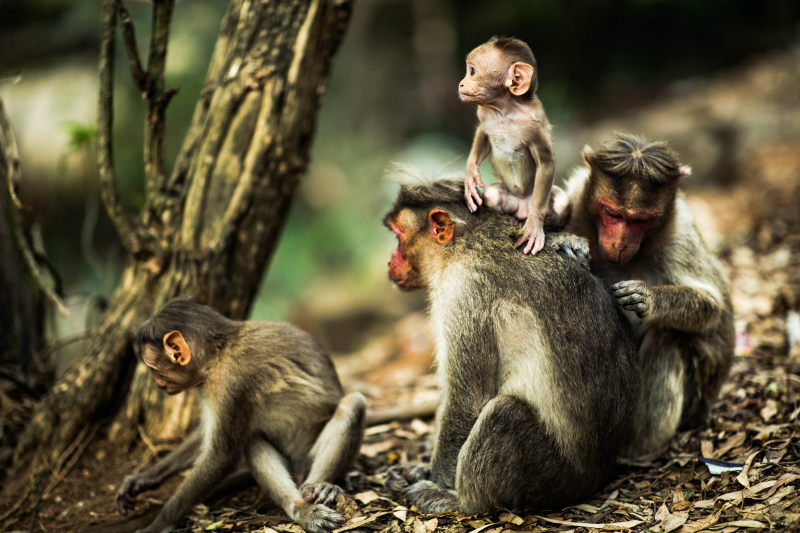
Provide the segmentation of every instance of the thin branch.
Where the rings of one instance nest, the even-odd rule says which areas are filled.
[[[34,254],[24,234],[21,223],[18,219],[18,213],[12,208],[9,214],[14,240],[17,248],[22,254],[25,263],[31,275],[45,295],[55,304],[59,312],[66,317],[70,316],[67,309],[60,297],[50,285],[39,267]],[[8,182],[8,190],[11,198],[17,209],[22,206],[14,192],[14,180],[19,178],[19,155],[15,136],[1,99],[0,101],[0,164],[5,163],[5,168],[0,170],[5,175]]]
[[[144,94],[147,90],[148,84],[148,78],[142,67],[141,61],[139,57],[135,34],[135,30],[129,13],[123,4],[121,0],[116,0],[116,6],[119,19],[120,27],[128,57],[132,77],[135,83]]]
[[[8,191],[13,202],[17,209],[21,209],[23,206],[16,193],[16,189],[19,185],[21,176],[20,171],[20,164],[19,153],[15,136],[6,112],[2,100],[0,100],[0,135],[2,135],[4,154],[7,165],[7,170],[6,174]]]
[[[146,95],[148,106],[145,129],[144,153],[148,192],[158,189],[164,185],[165,181],[164,163],[163,159],[165,122],[164,117],[167,104],[178,89],[164,90],[166,57],[174,0],[155,0],[153,9],[152,30],[147,69],[147,86]]]
[[[115,49],[114,32],[116,23],[117,5],[115,0],[103,0],[102,33],[99,63],[100,82],[99,87],[98,118],[98,166],[102,197],[107,211],[125,248],[135,255],[143,248],[140,240],[133,228],[132,222],[126,217],[116,192],[114,183],[113,142],[113,102],[114,56]]]

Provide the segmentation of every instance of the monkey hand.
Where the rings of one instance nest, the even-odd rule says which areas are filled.
[[[127,511],[132,510],[136,504],[136,495],[137,495],[155,486],[155,482],[151,478],[142,476],[141,474],[132,474],[125,477],[122,484],[118,490],[116,496],[116,503],[118,512],[123,515],[127,514]]]
[[[327,533],[341,526],[345,521],[344,517],[337,512],[324,505],[315,503],[304,502],[296,508],[296,515],[295,522],[309,533]]]
[[[478,191],[477,187],[484,187],[478,167],[474,166],[467,169],[467,176],[465,180],[465,190],[464,194],[467,206],[470,212],[475,212],[480,205],[482,205],[483,201]]]
[[[300,488],[300,492],[305,502],[323,504],[335,510],[337,500],[342,491],[341,488],[334,484],[326,482],[320,482],[316,483],[305,483]]]
[[[413,463],[411,464],[396,465],[391,467],[387,470],[387,477],[385,482],[385,486],[394,499],[403,496],[409,486],[419,481],[430,479],[431,469],[426,465]]]
[[[543,227],[542,220],[530,214],[521,229],[522,237],[515,243],[515,248],[518,248],[524,244],[523,253],[528,254],[535,255],[543,248],[545,241],[544,231]]]
[[[624,310],[635,312],[639,318],[645,319],[651,314],[653,307],[653,293],[647,286],[644,281],[636,280],[626,280],[614,284],[611,288],[612,293],[618,303]]]
[[[589,269],[589,264],[590,252],[588,240],[573,234],[567,233],[548,234],[547,243],[548,248],[552,249],[567,259],[578,262],[584,268]]]

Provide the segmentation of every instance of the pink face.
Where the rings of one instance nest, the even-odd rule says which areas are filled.
[[[605,260],[614,263],[628,263],[638,251],[641,245],[642,239],[648,230],[658,221],[662,214],[660,211],[627,209],[608,198],[599,198],[598,203],[599,211],[598,236],[601,254]]]
[[[408,245],[409,235],[400,226],[398,221],[399,217],[394,217],[393,219],[387,220],[386,225],[394,232],[398,242],[397,246],[393,252],[388,263],[388,273],[390,280],[403,290],[410,291],[424,286],[418,271],[412,265],[407,256],[406,250]]]
[[[485,44],[475,48],[466,58],[466,72],[458,87],[460,99],[465,102],[486,103],[506,92],[503,84],[504,78],[508,65],[504,62],[502,53],[491,45]]]

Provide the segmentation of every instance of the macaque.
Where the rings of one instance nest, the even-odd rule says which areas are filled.
[[[471,214],[463,201],[463,181],[447,180],[428,184],[402,185],[397,200],[384,222],[397,236],[398,244],[388,264],[389,278],[402,290],[426,288],[436,344],[436,361],[442,388],[431,465],[399,465],[388,470],[387,489],[425,513],[457,512],[469,515],[501,508],[558,507],[578,501],[602,487],[615,465],[615,460],[630,430],[638,392],[638,370],[635,343],[629,324],[604,285],[581,264],[558,253],[563,241],[577,237],[549,233],[542,251],[534,257],[516,252],[514,244],[520,232],[509,216],[490,209]]]
[[[555,157],[550,126],[542,105],[535,93],[538,85],[538,74],[536,60],[528,45],[518,39],[494,37],[470,52],[466,59],[466,74],[459,84],[460,101],[478,104],[477,114],[479,122],[467,162],[467,174],[464,185],[464,195],[469,210],[474,213],[485,200],[488,207],[511,215],[524,222],[522,237],[516,242],[516,247],[524,245],[523,252],[535,255],[543,248],[545,240],[544,230],[545,216],[549,213],[556,221],[568,218],[568,200],[564,192],[553,184],[555,173]],[[489,155],[495,175],[501,181],[486,188],[482,199],[476,187],[484,187],[479,170],[480,164]]]
[[[151,369],[156,385],[170,395],[197,386],[202,398],[202,419],[199,425],[175,450],[141,472],[126,477],[117,493],[117,506],[121,515],[134,508],[136,495],[157,487],[171,475],[191,467],[190,472],[144,532],[169,531],[192,506],[204,499],[243,458],[259,486],[298,524],[309,532],[327,532],[341,525],[344,520],[334,507],[341,489],[332,483],[344,475],[358,453],[364,429],[365,400],[360,393],[344,394],[329,356],[306,333],[287,323],[236,321],[225,318],[209,307],[187,300],[172,300],[138,330],[136,346],[143,362]],[[298,489],[294,479],[304,480]]]
[[[635,433],[626,454],[632,456],[660,451],[676,431],[695,427],[704,420],[727,374],[734,351],[734,328],[727,280],[720,265],[707,248],[697,230],[690,208],[677,188],[682,178],[690,174],[690,168],[681,165],[676,154],[663,142],[652,142],[627,134],[620,134],[596,149],[585,147],[583,153],[588,166],[569,179],[568,192],[573,205],[572,216],[567,229],[590,240],[590,270],[609,284],[618,303],[625,311],[633,325],[639,341],[639,360],[642,367],[642,395],[634,428]]]

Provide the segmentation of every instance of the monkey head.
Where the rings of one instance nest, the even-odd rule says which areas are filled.
[[[466,59],[466,74],[459,84],[459,96],[462,101],[486,105],[490,105],[502,99],[519,97],[528,101],[534,96],[537,84],[536,61],[528,45],[518,39],[494,37],[471,51]]]
[[[386,216],[385,225],[395,233],[398,243],[388,263],[389,278],[402,290],[409,291],[425,287],[427,274],[438,260],[441,254],[439,247],[447,244],[453,239],[455,224],[446,210],[437,208],[430,209],[424,219],[419,212],[410,208],[406,208]]]
[[[140,349],[141,358],[145,365],[149,367],[153,375],[154,382],[162,390],[171,395],[176,394],[186,389],[202,384],[203,378],[197,360],[193,358],[189,344],[180,331],[174,330],[164,334],[160,346],[151,342],[143,344]]]
[[[591,195],[586,204],[591,218],[597,229],[600,254],[605,261],[623,264],[629,262],[637,253],[649,235],[656,233],[671,221],[679,178],[690,174],[690,168],[679,164],[677,157],[663,142],[649,142],[628,134],[619,134],[596,151],[588,146],[583,148],[583,155],[591,170],[587,192]]]
[[[414,174],[414,169],[400,169],[400,173],[395,175],[396,179],[410,181],[402,185],[394,206],[384,219],[384,225],[393,231],[397,239],[397,245],[388,263],[389,278],[402,290],[409,291],[427,286],[432,273],[441,271],[448,251],[455,242],[457,234],[462,234],[472,218],[463,201],[463,179],[446,179],[425,183],[426,179]]]

